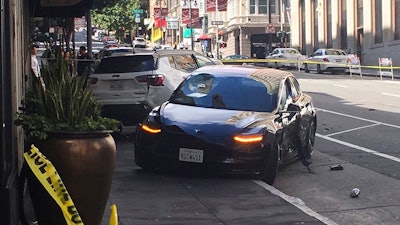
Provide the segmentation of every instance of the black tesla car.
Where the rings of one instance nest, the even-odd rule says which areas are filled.
[[[174,92],[167,102],[153,109],[144,121],[138,125],[135,141],[135,163],[144,169],[153,169],[157,167],[174,165],[183,166],[194,166],[207,169],[216,169],[228,172],[250,174],[270,184],[274,182],[279,166],[284,163],[300,158],[307,167],[313,151],[317,119],[311,96],[303,93],[297,80],[290,72],[267,68],[249,67],[229,65],[221,66],[208,66],[198,69],[185,79]]]

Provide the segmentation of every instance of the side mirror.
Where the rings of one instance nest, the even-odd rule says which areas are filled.
[[[301,110],[299,106],[295,104],[291,103],[288,105],[287,111],[290,112],[300,112]]]

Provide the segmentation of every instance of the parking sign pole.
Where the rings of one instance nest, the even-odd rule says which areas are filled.
[[[218,22],[217,22],[216,29],[216,37],[217,53],[217,57],[218,61],[220,59],[219,48],[219,36],[218,31],[219,33],[219,27]],[[218,4],[218,0],[215,0],[216,8],[215,7],[216,17],[216,21],[218,21],[219,21],[219,17]]]

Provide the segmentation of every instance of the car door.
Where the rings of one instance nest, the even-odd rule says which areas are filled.
[[[310,71],[311,70],[315,70],[317,69],[317,65],[322,61],[323,54],[323,50],[322,49],[318,49],[318,50],[314,52],[310,58],[308,59],[309,63],[307,63],[307,65]]]
[[[296,103],[298,100],[299,96],[295,88],[294,89],[290,79],[286,77],[286,79],[282,81],[280,90],[279,105],[278,107],[280,116],[279,121],[282,128],[281,133],[281,143],[280,143],[282,151],[281,155],[284,158],[291,155],[295,155],[298,151],[295,151],[295,146],[297,146],[299,142],[298,135],[298,123],[300,114],[300,110]]]

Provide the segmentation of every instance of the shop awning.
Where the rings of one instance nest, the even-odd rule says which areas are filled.
[[[45,0],[29,0],[29,6],[31,13],[31,17],[51,17],[68,18],[81,17],[85,15],[93,6],[95,0],[65,0],[61,1]]]

